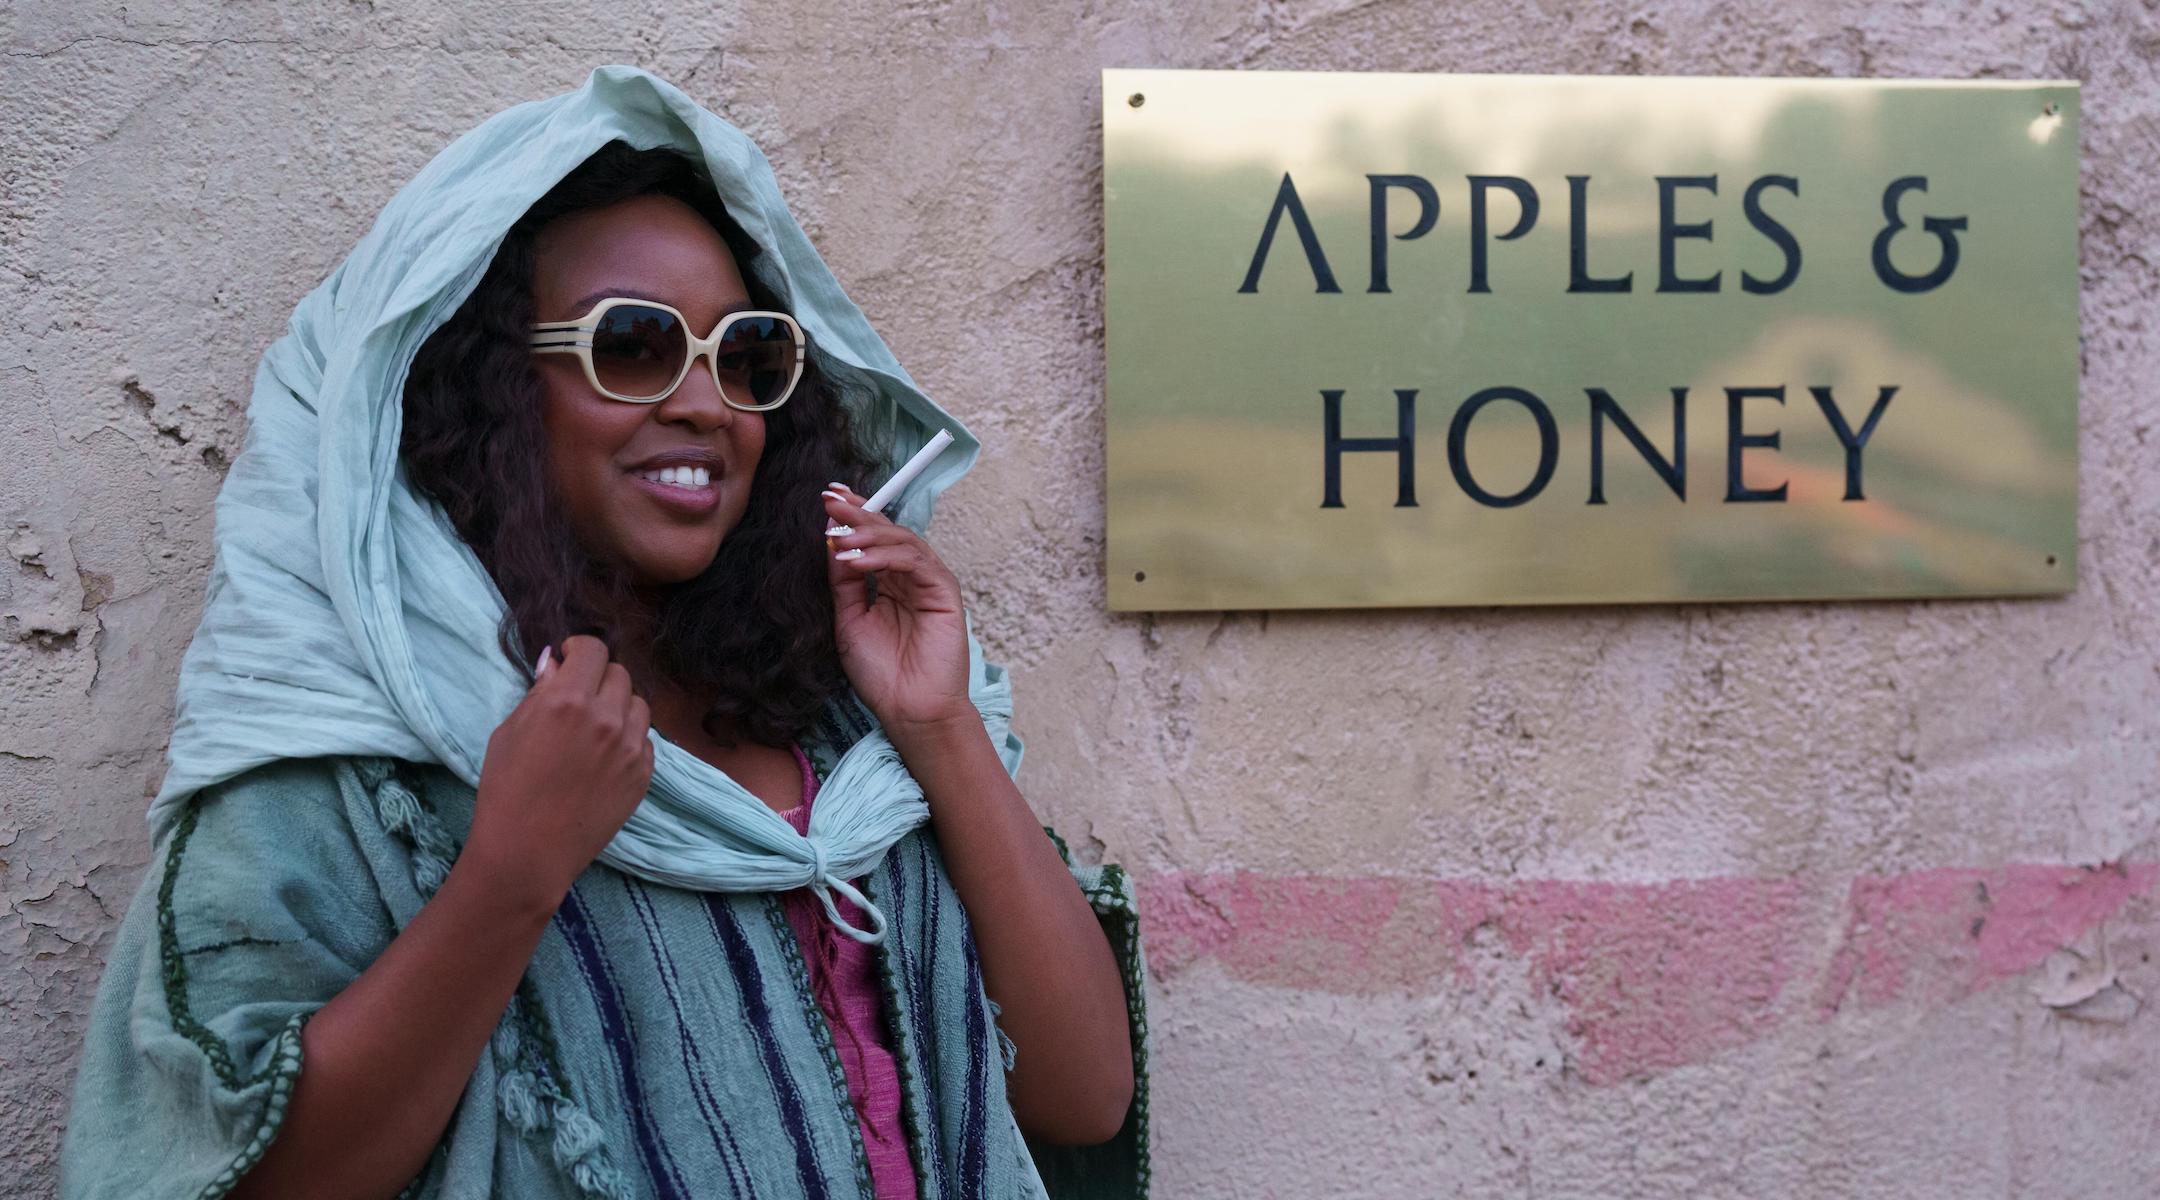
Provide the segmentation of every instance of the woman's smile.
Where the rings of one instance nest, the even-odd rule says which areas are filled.
[[[634,468],[626,473],[630,484],[670,511],[698,517],[707,516],[719,506],[724,471],[716,464],[675,464]]]

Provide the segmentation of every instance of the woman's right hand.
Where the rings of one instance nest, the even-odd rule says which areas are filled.
[[[628,669],[611,659],[605,643],[587,634],[565,639],[560,659],[542,671],[524,699],[491,735],[483,764],[472,826],[464,853],[486,865],[504,889],[530,889],[533,900],[552,913],[575,880],[615,835],[648,791],[654,763],[648,703],[632,691]]]

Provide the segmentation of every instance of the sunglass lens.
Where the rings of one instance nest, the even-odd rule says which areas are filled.
[[[593,335],[592,356],[595,375],[604,388],[628,398],[647,399],[665,392],[683,364],[688,341],[680,322],[670,313],[654,307],[627,304],[614,306],[604,313]]]
[[[714,358],[716,376],[724,395],[739,404],[762,406],[782,400],[794,376],[798,347],[794,326],[774,317],[743,317],[735,320],[720,344]]]

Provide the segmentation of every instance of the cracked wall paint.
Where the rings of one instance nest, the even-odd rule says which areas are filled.
[[[151,858],[142,815],[161,778],[175,675],[207,581],[213,497],[242,440],[254,364],[300,297],[350,249],[384,201],[448,140],[500,107],[574,86],[597,62],[634,61],[670,77],[759,139],[812,240],[918,380],[985,438],[986,458],[942,503],[935,542],[966,586],[988,654],[1012,667],[1027,796],[1081,854],[1123,861],[1140,880],[1153,960],[1155,1175],[1160,1196],[1965,1197],[2159,1194],[2154,869],[2160,861],[2160,480],[2151,457],[2160,411],[2160,246],[2148,193],[2160,170],[2160,15],[2136,0],[1858,4],[1201,0],[1182,5],[743,2],[707,8],[633,0],[608,27],[539,30],[511,4],[91,3],[9,10],[0,116],[8,183],[0,207],[0,438],[0,1112],[0,1199],[47,1195],[78,1041],[112,928]],[[1128,615],[1103,613],[1100,69],[1104,66],[2082,79],[2080,589],[2060,600]]]

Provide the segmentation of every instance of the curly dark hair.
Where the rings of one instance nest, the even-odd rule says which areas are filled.
[[[493,578],[508,605],[499,640],[504,651],[528,673],[541,648],[582,632],[600,637],[618,657],[625,646],[643,647],[650,662],[624,661],[640,694],[652,696],[649,668],[695,695],[712,697],[704,725],[715,738],[714,718],[726,718],[759,744],[778,745],[807,731],[823,703],[847,687],[833,632],[834,609],[820,537],[824,515],[802,500],[836,480],[856,486],[883,457],[867,442],[849,401],[876,384],[810,343],[804,373],[786,404],[766,414],[766,440],[743,516],[701,575],[641,596],[622,567],[594,559],[579,547],[545,473],[541,378],[529,349],[535,234],[556,217],[654,192],[679,198],[702,214],[724,238],[758,307],[792,311],[752,264],[765,252],[730,215],[698,164],[670,148],[639,150],[618,139],[600,149],[535,203],[509,230],[472,295],[419,349],[404,388],[401,455],[414,489],[438,502]]]

